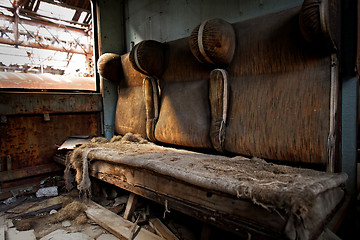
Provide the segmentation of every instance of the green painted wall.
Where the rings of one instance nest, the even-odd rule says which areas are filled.
[[[204,20],[214,18],[221,18],[231,23],[240,21],[298,6],[304,1],[300,0],[225,0],[221,1],[215,0],[127,0],[125,6],[125,14],[126,18],[125,22],[126,30],[126,50],[130,50],[132,42],[135,44],[143,40],[151,39],[163,42],[171,41],[177,39],[190,36],[191,32],[198,24]]]
[[[356,50],[357,12],[357,0],[343,0],[342,3],[342,39],[341,70],[342,68],[340,79],[342,83],[342,171],[347,173],[349,177],[346,188],[349,194],[355,197],[357,180],[356,162],[357,138],[357,104],[358,94],[357,81],[355,73]]]
[[[99,32],[99,55],[111,52],[121,54],[125,53],[125,48],[124,13],[124,1],[112,0],[98,0],[93,4],[97,5],[96,9],[97,13],[96,15]],[[114,133],[115,112],[117,99],[117,85],[107,79],[101,78],[103,98],[103,128],[105,137],[110,139]]]

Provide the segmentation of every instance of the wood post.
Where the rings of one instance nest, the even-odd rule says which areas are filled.
[[[138,198],[136,194],[132,193],[130,193],[126,207],[124,214],[124,219],[129,220],[131,219],[134,213],[136,206]]]

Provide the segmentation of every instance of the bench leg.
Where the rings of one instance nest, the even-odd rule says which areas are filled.
[[[127,203],[126,208],[124,214],[124,219],[128,220],[132,220],[131,219],[134,213],[136,206],[138,198],[136,194],[132,193],[130,193]]]

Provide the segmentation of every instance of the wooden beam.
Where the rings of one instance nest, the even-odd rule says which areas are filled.
[[[30,167],[14,170],[0,172],[0,178],[3,182],[15,180],[23,178],[35,176],[37,175],[49,173],[58,171],[63,170],[63,167],[58,165],[54,163],[49,163],[51,164],[46,164]]]
[[[166,176],[142,169],[134,168],[126,165],[114,164],[101,161],[94,161],[90,166],[90,174],[94,177],[134,193],[163,205],[167,202],[168,210],[174,209],[188,215],[210,224],[234,233],[242,237],[247,238],[249,232],[253,238],[257,238],[278,239],[284,238],[283,232],[287,219],[279,217],[279,213],[269,211],[248,201],[243,200],[223,193],[213,192],[188,184]]]
[[[23,209],[24,204],[19,206],[7,212],[9,212],[11,215],[7,218],[11,219],[20,218],[26,218],[33,217],[41,213],[48,212],[53,209],[57,210],[61,208],[63,199],[60,197],[53,197],[55,198],[51,198],[38,202],[39,203],[34,203],[27,209]]]
[[[60,25],[51,21],[47,20],[43,20],[33,19],[30,20],[19,16],[19,19],[22,24],[23,24],[40,27],[38,26],[43,25],[53,27],[59,29],[59,28],[68,30],[69,31],[74,31],[78,33],[82,33],[85,36],[87,36],[86,30],[84,29],[72,26],[68,26]],[[0,19],[3,20],[10,22],[13,22],[14,20],[15,19],[11,16],[3,14],[0,14]],[[1,5],[0,7],[1,9]]]
[[[102,111],[101,94],[93,93],[34,93],[5,92],[0,94],[0,115],[4,115],[9,116],[9,115],[28,114],[59,113],[84,112],[97,112]]]
[[[210,225],[209,225],[205,223],[204,223],[202,227],[201,236],[201,238],[199,239],[204,240],[210,240],[211,238],[211,233],[212,231]]]
[[[170,231],[170,229],[165,226],[160,220],[161,219],[156,218],[152,218],[148,220],[150,221],[149,222],[150,226],[154,229],[156,233],[162,237],[167,240],[179,240],[179,239],[174,233]]]
[[[133,223],[129,221],[99,205],[92,201],[87,204],[87,210],[85,211],[88,217],[102,227],[110,232],[117,237],[123,240],[128,240],[131,234],[131,230],[133,226]],[[140,228],[136,230],[135,238],[133,239],[140,240],[160,240],[164,238],[162,238],[140,227]]]
[[[29,10],[24,9],[20,9],[20,14],[23,14],[27,16],[27,17],[34,18],[37,20],[44,21],[49,21],[51,22],[52,20],[57,21],[64,22],[70,25],[72,24],[77,25],[79,25],[83,27],[89,27],[89,25],[80,22],[76,22],[68,20],[60,19],[48,16],[43,15],[33,12]],[[60,25],[65,25],[63,24],[62,24]]]
[[[347,196],[344,201],[344,202],[341,206],[336,212],[334,216],[331,220],[327,225],[327,228],[331,231],[335,233],[338,231],[342,223],[349,211],[351,199],[350,196]]]
[[[83,7],[76,6],[70,5],[66,3],[59,3],[55,1],[51,0],[43,0],[41,1],[45,2],[55,5],[63,7],[72,9],[83,12],[91,13],[90,9],[86,8],[88,7],[88,4],[85,4],[86,0],[85,3],[83,0]]]
[[[127,203],[126,208],[124,214],[124,219],[128,220],[132,220],[131,219],[134,213],[136,206],[138,198],[136,194],[132,193],[130,193]]]
[[[15,43],[17,42],[10,39],[8,39],[0,38],[0,43],[3,44],[18,46],[34,48],[40,49],[44,49],[56,51],[69,53],[80,54],[85,55],[89,53],[83,51],[83,50],[76,49],[70,48],[72,49],[65,49],[61,47],[58,47],[49,45],[41,44],[33,42],[23,43],[25,42],[21,42]]]
[[[77,22],[78,21],[80,17],[82,12],[77,10],[74,15],[72,19],[72,21],[76,21]]]

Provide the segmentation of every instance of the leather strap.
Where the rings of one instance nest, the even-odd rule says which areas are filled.
[[[214,64],[214,63],[207,55],[204,48],[203,43],[203,34],[204,28],[208,20],[207,20],[203,22],[202,22],[199,28],[198,35],[198,46],[201,54],[205,59],[208,62],[212,64]]]
[[[144,70],[141,66],[138,59],[138,48],[141,43],[139,44],[138,44],[133,48],[135,48],[134,51],[134,58],[136,65],[143,73],[147,73],[148,72]]]

